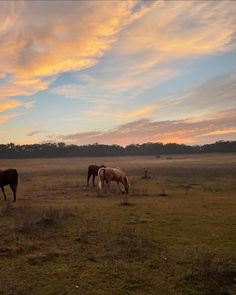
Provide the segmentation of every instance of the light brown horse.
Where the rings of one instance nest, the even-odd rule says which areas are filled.
[[[108,192],[110,191],[110,187],[111,181],[116,181],[119,192],[125,193],[125,191],[127,195],[129,192],[129,184],[128,179],[126,175],[120,168],[115,168],[108,167],[104,168],[100,168],[98,172],[99,182],[99,187],[101,192],[103,191]],[[123,187],[122,191],[119,184],[120,184],[120,182],[123,186]]]

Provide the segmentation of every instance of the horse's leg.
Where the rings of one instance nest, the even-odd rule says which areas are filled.
[[[16,186],[14,184],[10,184],[10,186],[12,190],[14,197],[13,202],[17,201],[16,200]]]
[[[100,178],[99,182],[98,187],[99,185],[99,189],[102,194],[103,190],[104,185],[102,180]]]
[[[4,200],[6,201],[6,195],[4,190],[4,186],[1,186],[2,191],[4,196]]]
[[[121,189],[119,183],[119,181],[117,181],[118,193],[121,193]]]
[[[107,181],[107,193],[109,194],[110,193],[110,189],[111,181],[109,181],[111,180]]]
[[[95,176],[97,175],[93,174],[93,187],[95,187]]]
[[[125,185],[123,180],[120,181],[122,185],[121,193],[124,194],[125,192]]]
[[[91,175],[91,174],[88,170],[87,181],[87,187],[89,187],[89,182]]]

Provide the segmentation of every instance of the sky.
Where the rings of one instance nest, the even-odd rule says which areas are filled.
[[[25,144],[49,142],[62,142],[81,145],[94,143],[127,145],[148,142],[173,142],[193,145],[210,143],[220,140],[236,140],[236,1],[187,1],[141,1],[8,1],[0,0],[0,143],[5,144],[12,142],[19,144]]]

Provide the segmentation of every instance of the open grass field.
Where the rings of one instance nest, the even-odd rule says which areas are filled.
[[[12,203],[12,195],[10,189],[6,189],[8,202],[4,204],[2,194],[0,200],[0,295],[72,295],[76,294],[85,295],[168,295],[195,295],[199,294],[212,295],[236,295],[236,209],[236,154],[211,154],[209,155],[191,155],[150,157],[47,159],[17,160],[0,160],[0,169],[17,168],[20,178],[16,205]],[[131,183],[131,192],[126,206],[121,204],[125,199],[117,193],[115,183],[110,195],[101,195],[96,188],[86,188],[87,164],[103,164],[109,166],[119,166],[125,170]],[[144,168],[148,169],[151,179],[145,180],[141,178]]]

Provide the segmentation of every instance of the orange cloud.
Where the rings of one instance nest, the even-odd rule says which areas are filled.
[[[143,118],[149,116],[157,110],[157,105],[148,105],[150,106],[141,107],[143,108],[136,109],[133,111],[122,113],[118,113],[120,114],[116,115],[116,118],[120,120],[133,120],[139,118]]]
[[[1,124],[5,123],[14,118],[18,116],[20,114],[14,113],[7,113],[5,114],[0,114],[0,124]]]
[[[19,1],[13,2],[5,1],[1,7],[0,18],[1,27],[0,32],[1,43],[0,52],[0,58],[1,78],[6,72],[12,76],[10,80],[7,84],[0,86],[1,96],[5,97],[19,95],[31,95],[37,92],[48,88],[50,82],[45,82],[43,78],[52,76],[69,71],[77,71],[91,66],[97,63],[98,59],[109,49],[111,45],[116,39],[116,34],[120,31],[128,24],[141,17],[149,10],[145,5],[135,8],[138,2],[128,1],[115,1],[93,2],[59,1],[60,5],[55,6],[55,1],[42,2],[38,1],[26,2]]]
[[[0,112],[3,112],[10,109],[19,107],[22,104],[19,101],[15,100],[8,100],[6,101],[0,102]]]
[[[33,104],[33,101],[25,102],[19,102],[21,101],[10,99],[12,100],[6,100],[0,101],[0,112],[2,112],[16,108],[21,107],[27,108],[31,108]]]
[[[1,72],[0,73],[0,79],[2,79],[7,75],[5,73]]]
[[[236,129],[228,129],[224,130],[216,130],[202,135],[202,136],[217,135],[232,134],[236,133]]]

